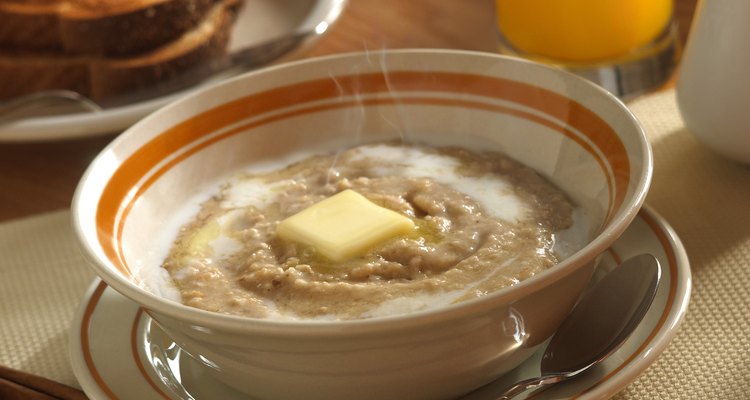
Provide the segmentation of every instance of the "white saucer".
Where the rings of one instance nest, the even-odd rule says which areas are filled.
[[[84,391],[92,400],[113,399],[240,399],[244,396],[214,379],[172,342],[137,305],[98,280],[92,284],[73,321],[71,333],[71,360],[75,374]],[[648,208],[644,208],[626,232],[602,258],[599,273],[604,273],[614,267],[619,261],[641,253],[650,253],[658,258],[662,266],[662,281],[652,307],[641,324],[621,348],[592,371],[580,377],[534,394],[533,399],[599,399],[613,395],[637,378],[664,350],[676,333],[687,309],[691,290],[691,273],[686,253],[678,237],[663,219]],[[539,374],[540,351],[516,369],[492,383],[466,396],[464,400],[491,400],[502,389],[519,380]]]
[[[313,35],[288,53],[283,59],[288,59],[319,39],[339,16],[347,0],[251,0],[245,2],[238,15],[232,31],[228,52],[259,45],[267,41],[297,32],[314,31]],[[191,89],[135,104],[107,109],[97,113],[89,112],[54,115],[41,115],[0,125],[0,142],[59,140],[93,136],[121,131],[155,110],[177,98],[206,85],[229,76],[223,74],[220,78],[212,79]]]

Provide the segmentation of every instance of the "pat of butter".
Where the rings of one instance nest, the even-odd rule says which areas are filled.
[[[283,239],[314,247],[318,253],[335,262],[340,262],[365,253],[369,249],[384,241],[409,232],[414,229],[414,224],[410,219],[392,210],[378,206],[353,190],[346,190],[317,203],[282,221],[277,228],[277,234]]]

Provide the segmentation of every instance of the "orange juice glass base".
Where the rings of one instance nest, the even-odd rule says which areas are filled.
[[[629,98],[661,86],[670,79],[679,58],[680,48],[676,27],[672,20],[673,5],[672,0],[495,0],[501,53],[518,56],[547,64],[556,65],[595,82],[621,98]]]

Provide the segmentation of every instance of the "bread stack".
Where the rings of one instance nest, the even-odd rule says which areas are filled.
[[[42,90],[71,89],[96,100],[118,96],[129,91],[161,84],[191,68],[221,57],[226,51],[231,27],[241,0],[0,0],[0,100]]]

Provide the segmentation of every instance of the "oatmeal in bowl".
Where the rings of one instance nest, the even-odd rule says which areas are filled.
[[[576,77],[532,63],[489,54],[435,50],[396,50],[373,54],[349,54],[285,64],[245,75],[184,98],[149,116],[121,135],[96,159],[80,183],[73,206],[74,224],[83,249],[100,278],[140,305],[170,338],[223,382],[255,398],[454,398],[490,381],[519,364],[555,331],[587,284],[599,256],[625,230],[643,202],[651,176],[651,152],[641,127],[624,105],[604,91]]]
[[[396,143],[361,145],[326,155],[311,156],[286,167],[263,173],[245,172],[223,184],[221,190],[201,205],[201,211],[181,231],[164,264],[184,304],[211,311],[260,318],[303,319],[354,319],[399,314],[441,306],[479,297],[519,282],[557,264],[561,256],[554,251],[556,234],[573,228],[573,206],[564,193],[529,168],[497,152],[473,152],[459,148],[437,148]],[[406,226],[378,240],[370,240],[369,231],[382,229],[379,221],[391,222],[387,215],[377,214],[370,223],[368,203],[394,212],[393,224]],[[311,211],[320,215],[302,220],[296,228],[291,217],[317,204],[322,205]],[[302,238],[294,237],[294,230],[309,228],[310,234]],[[331,237],[341,230],[350,230],[341,241]],[[350,201],[346,193],[360,194]],[[327,252],[326,240],[331,240],[331,250]],[[355,251],[346,251],[350,241]]]

